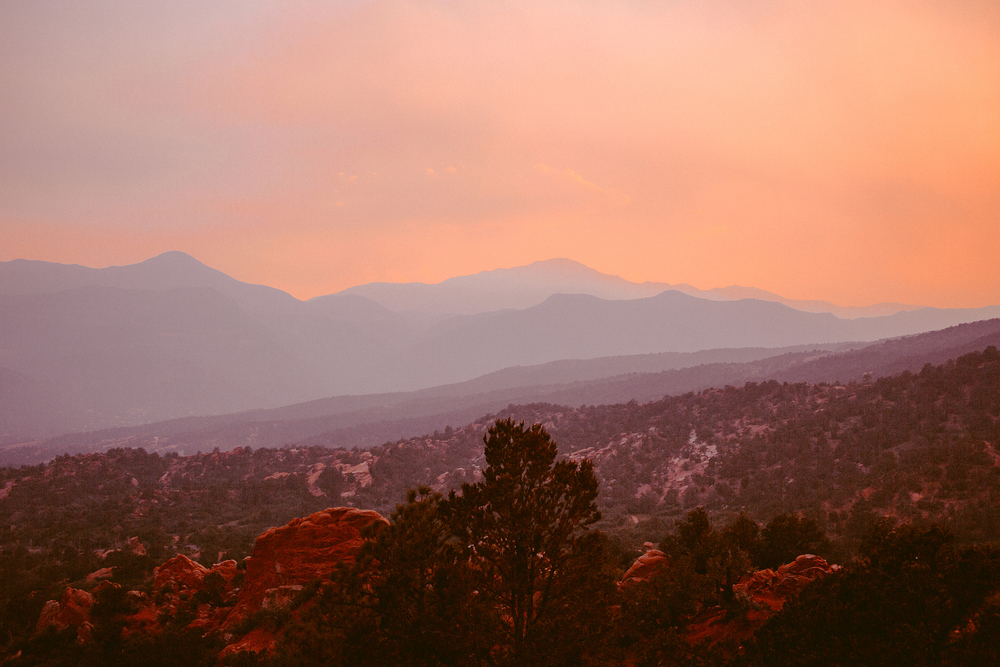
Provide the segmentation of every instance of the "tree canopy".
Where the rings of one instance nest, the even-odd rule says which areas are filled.
[[[278,652],[278,664],[304,664],[320,659],[355,665],[582,665],[599,662],[595,650],[610,627],[608,597],[614,593],[613,574],[603,557],[604,537],[588,529],[601,517],[596,506],[598,484],[590,462],[557,461],[557,447],[543,427],[500,419],[484,435],[486,467],[479,482],[466,484],[445,498],[425,487],[409,492],[407,500],[392,513],[390,526],[371,536],[352,569],[342,572],[300,625],[290,632]]]

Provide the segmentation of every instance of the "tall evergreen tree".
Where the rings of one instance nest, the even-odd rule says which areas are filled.
[[[587,529],[601,517],[596,507],[597,481],[589,462],[556,461],[556,447],[540,424],[527,428],[510,420],[497,422],[485,436],[487,466],[482,480],[444,498],[425,487],[411,492],[392,514],[390,526],[372,532],[353,566],[334,575],[334,585],[325,587],[280,644],[273,664],[294,666],[326,662],[371,667],[389,665],[473,667],[507,665],[581,665],[601,663],[597,651],[610,627],[609,597],[615,592],[614,578],[604,554],[604,536]]]
[[[481,577],[480,593],[489,599],[503,621],[499,661],[517,665],[537,663],[556,664],[563,660],[582,661],[585,648],[580,645],[579,623],[599,624],[600,613],[592,604],[610,584],[610,577],[603,577],[602,541],[587,530],[601,517],[596,505],[599,486],[590,462],[556,461],[557,447],[539,423],[528,428],[509,419],[497,421],[484,437],[486,466],[481,482],[463,485],[460,495],[453,492],[447,502],[457,532],[466,545],[474,568]]]

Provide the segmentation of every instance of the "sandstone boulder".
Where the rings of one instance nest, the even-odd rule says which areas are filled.
[[[221,660],[238,653],[246,652],[266,654],[274,648],[276,640],[273,630],[269,627],[263,626],[255,629],[248,633],[237,641],[226,646],[222,651],[220,655]]]
[[[136,556],[146,556],[147,552],[144,545],[140,542],[138,537],[132,537],[127,540],[126,544],[121,550]]]
[[[327,577],[339,563],[352,563],[363,542],[361,531],[371,524],[389,524],[383,517],[374,511],[351,508],[329,508],[306,517],[294,519],[286,525],[268,530],[257,539],[251,554],[246,561],[246,574],[232,618],[240,619],[261,608],[269,590],[288,586],[303,585],[315,579]]]
[[[765,605],[773,612],[780,611],[786,601],[796,596],[811,582],[828,574],[839,570],[841,566],[828,564],[823,558],[809,554],[798,556],[794,562],[780,566],[776,572],[768,569],[762,570],[742,579],[735,587],[735,591],[741,591],[760,605]]]
[[[328,577],[339,564],[352,563],[363,543],[362,532],[367,526],[389,524],[379,513],[351,508],[330,508],[270,530],[259,536],[243,573],[234,560],[222,561],[209,569],[184,555],[177,555],[156,568],[150,595],[131,590],[127,596],[133,611],[123,620],[123,637],[137,633],[154,634],[163,630],[165,619],[176,618],[179,611],[194,614],[186,629],[203,634],[218,633],[229,643],[222,656],[247,651],[268,652],[275,643],[275,630],[269,626],[253,628],[241,638],[233,636],[233,629],[255,612],[264,608],[274,610],[288,607],[309,581]],[[38,633],[50,627],[60,630],[75,626],[80,642],[90,638],[91,622],[90,612],[95,597],[86,591],[67,588],[60,600],[47,602],[37,624]],[[111,576],[112,568],[105,568],[94,573],[88,579],[91,583]],[[98,598],[103,587],[119,587],[105,579],[94,589]]]
[[[114,574],[114,567],[104,567],[106,568],[101,568],[89,574],[85,578],[86,582],[91,583],[102,580],[111,578]]]
[[[716,606],[703,609],[689,624],[687,638],[692,643],[708,642],[713,644],[725,641],[739,643],[749,638],[769,618],[782,609],[785,603],[797,596],[810,582],[842,569],[837,565],[832,565],[818,556],[807,554],[798,557],[791,563],[783,565],[776,571],[765,569],[743,577],[734,587],[734,592],[749,608],[741,613],[734,613],[722,607]]]
[[[276,610],[285,608],[290,606],[297,595],[302,591],[304,587],[300,585],[287,585],[276,588],[266,590],[262,605],[262,609],[269,610]]]
[[[209,573],[209,569],[181,554],[170,559],[154,570],[153,593],[158,593],[162,591],[169,591],[177,593],[187,590],[195,591],[200,590],[205,576]]]
[[[36,627],[36,632],[40,633],[50,627],[60,631],[70,627],[77,628],[78,641],[85,641],[90,638],[91,620],[90,611],[94,603],[94,597],[89,593],[80,589],[67,588],[59,601],[51,600],[47,602],[43,609]]]
[[[639,557],[631,567],[624,574],[619,586],[624,591],[631,590],[640,585],[648,582],[669,563],[667,556],[661,551],[649,545],[646,553]]]

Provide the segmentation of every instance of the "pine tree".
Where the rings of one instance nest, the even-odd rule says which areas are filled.
[[[497,421],[484,436],[486,467],[481,482],[463,485],[460,495],[453,492],[447,502],[457,532],[467,546],[472,564],[482,579],[481,594],[488,598],[503,620],[499,659],[519,666],[539,662],[555,665],[560,659],[554,654],[569,651],[579,661],[584,648],[578,645],[580,623],[600,623],[600,614],[592,603],[596,599],[603,599],[602,574],[602,541],[588,530],[601,517],[596,505],[598,484],[591,462],[556,461],[557,447],[539,423],[528,428],[509,419]]]

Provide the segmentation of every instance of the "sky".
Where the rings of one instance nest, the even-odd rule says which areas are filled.
[[[686,283],[705,289],[736,284],[767,289],[787,297],[859,305],[890,301],[958,308],[1000,303],[1000,4],[993,0],[815,0],[807,3],[775,0],[285,1],[0,0],[0,260],[23,258],[98,266],[129,264],[178,249],[242,281],[269,284],[304,299],[372,281],[425,282],[564,256],[629,280]]]

